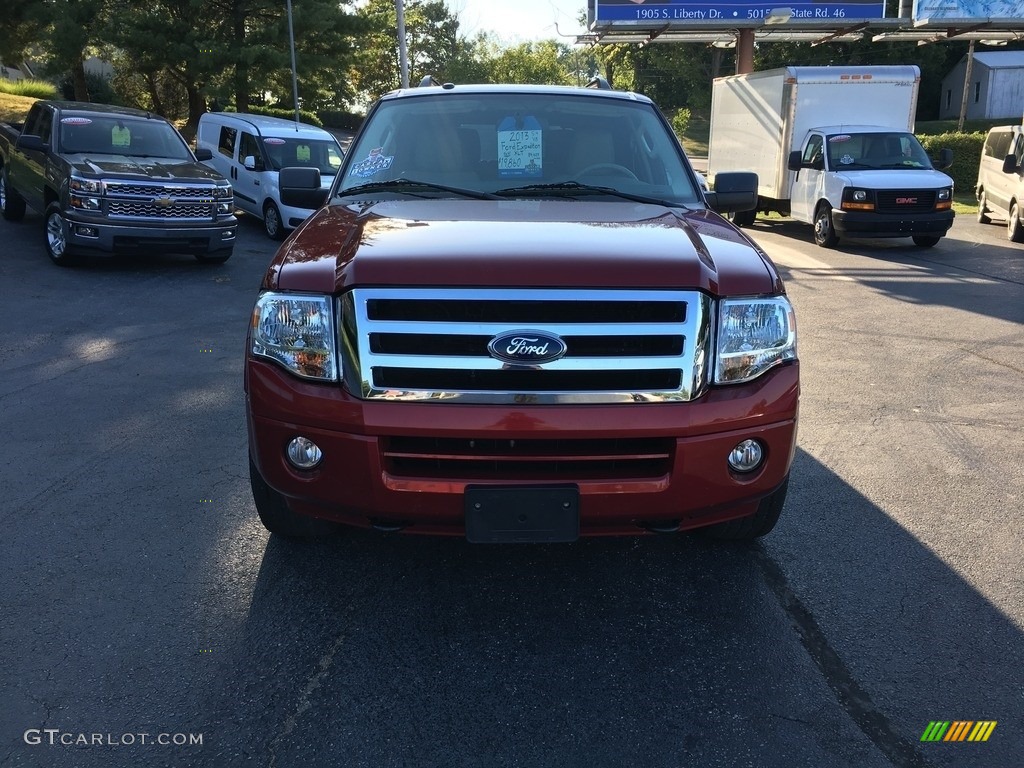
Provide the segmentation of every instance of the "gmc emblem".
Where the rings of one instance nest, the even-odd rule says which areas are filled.
[[[895,201],[897,205],[898,204],[916,204],[918,201],[916,197],[897,197]]]

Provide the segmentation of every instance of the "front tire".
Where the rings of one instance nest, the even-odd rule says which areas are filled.
[[[928,248],[932,247],[938,243],[940,239],[939,237],[931,236],[916,235],[912,237],[914,243],[918,246],[924,248]]]
[[[835,232],[832,219],[832,207],[826,203],[821,203],[817,208],[813,222],[815,243],[820,247],[827,248],[834,248],[838,243],[839,239]]]
[[[788,489],[789,476],[788,473],[781,485],[771,494],[761,501],[755,514],[750,516],[720,523],[701,529],[701,533],[716,539],[744,541],[759,538],[771,532],[777,523],[783,509]]]
[[[250,485],[257,512],[264,527],[272,534],[288,538],[316,538],[335,533],[341,528],[338,524],[327,521],[295,514],[288,508],[285,498],[267,484],[250,455],[249,462]]]
[[[1010,241],[1019,243],[1024,241],[1024,225],[1022,225],[1020,218],[1020,210],[1018,202],[1013,200],[1008,213],[1007,224],[1007,237]]]
[[[283,240],[285,235],[285,230],[280,211],[273,201],[267,201],[264,206],[263,213],[263,219],[265,232],[268,237],[273,240]]]
[[[7,178],[6,168],[0,171],[0,210],[5,220],[18,222],[22,220],[25,214],[26,206],[24,201],[9,185]]]
[[[987,224],[991,223],[991,219],[988,215],[987,200],[985,192],[982,190],[978,196],[978,205],[977,222],[983,224]]]
[[[732,213],[731,218],[733,224],[738,227],[748,227],[754,224],[756,219],[756,209],[752,209],[747,211],[737,211]]]
[[[54,264],[64,267],[76,265],[79,260],[75,255],[69,252],[69,246],[67,240],[67,227],[59,203],[53,202],[46,208],[44,216],[45,222],[45,243],[48,256]]]

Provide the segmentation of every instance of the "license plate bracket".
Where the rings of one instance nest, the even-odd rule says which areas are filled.
[[[579,536],[579,490],[577,486],[549,486],[467,486],[464,494],[466,537],[471,543],[551,543],[575,541]]]

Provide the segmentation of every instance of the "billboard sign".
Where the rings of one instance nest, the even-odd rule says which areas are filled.
[[[914,0],[912,16],[915,21],[930,21],[965,20],[969,21],[1001,19],[1019,21],[1022,15],[1021,0]]]
[[[682,26],[695,22],[760,22],[768,18],[774,9],[787,8],[792,10],[792,21],[811,21],[824,22],[840,20],[867,20],[884,18],[885,8],[884,0],[769,0],[762,2],[755,0],[725,0],[718,2],[711,0],[592,0],[594,4],[594,19],[599,25],[620,23],[645,24],[665,23]],[[930,2],[964,2],[967,0],[926,0]],[[978,0],[977,4],[991,3],[992,0]],[[1002,0],[1009,6],[1013,0]]]

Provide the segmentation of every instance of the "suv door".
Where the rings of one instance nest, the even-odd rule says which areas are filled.
[[[245,130],[240,130],[235,161],[235,175],[233,182],[235,195],[238,206],[247,212],[262,218],[262,202],[264,197],[261,182],[265,166],[262,150],[255,135]],[[245,160],[253,157],[253,168],[248,170],[245,166]]]

